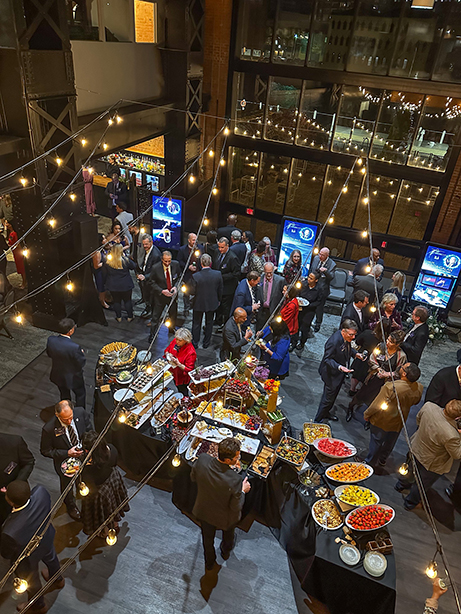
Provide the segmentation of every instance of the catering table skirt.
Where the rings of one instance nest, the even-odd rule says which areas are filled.
[[[106,437],[108,441],[114,445],[118,452],[120,466],[137,476],[144,475],[148,472],[170,447],[171,443],[158,436],[153,436],[150,432],[150,425],[149,420],[138,430],[114,420]],[[94,405],[94,420],[96,429],[99,433],[106,423],[114,407],[112,392],[101,392],[98,388],[95,392]],[[167,479],[171,477],[171,463],[163,463],[155,477]]]

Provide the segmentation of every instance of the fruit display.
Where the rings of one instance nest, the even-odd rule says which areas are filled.
[[[281,411],[277,409],[276,411],[270,412],[267,413],[268,416],[273,423],[280,422],[284,420],[284,416]]]
[[[258,398],[255,404],[257,407],[266,408],[268,403],[268,396],[265,392],[258,397]]]
[[[357,531],[371,531],[382,527],[390,523],[393,519],[395,515],[395,511],[391,507],[381,504],[379,505],[371,505],[359,508],[350,512],[346,518],[346,525],[350,528]]]
[[[355,483],[366,479],[373,474],[373,469],[368,465],[356,462],[347,462],[333,465],[327,468],[326,473],[327,477],[335,481],[343,483]]]
[[[309,444],[313,443],[315,440],[320,439],[327,437],[331,437],[331,430],[330,426],[326,424],[310,423],[304,423],[303,428],[303,433],[304,441]]]
[[[61,463],[61,469],[64,474],[68,477],[72,477],[78,470],[82,462],[78,459],[73,457],[69,457]]]
[[[276,455],[273,449],[267,446],[263,446],[263,447],[253,461],[251,465],[250,470],[255,473],[259,476],[265,478],[268,476],[274,464],[276,459]]]
[[[376,493],[365,487],[354,485],[349,485],[345,486],[341,486],[335,489],[335,495],[338,500],[350,506],[356,507],[360,507],[377,504],[379,502],[379,498]]]
[[[265,391],[269,393],[270,394],[278,391],[280,387],[280,381],[272,379],[269,379],[265,381],[264,386]]]
[[[262,422],[259,418],[253,417],[249,417],[244,426],[246,430],[254,431],[258,431],[260,429]]]
[[[233,394],[238,395],[245,399],[249,397],[251,389],[248,383],[235,378],[230,378],[226,383],[224,389],[229,393]]]
[[[276,450],[276,453],[279,458],[298,466],[302,465],[306,457],[309,450],[309,446],[293,438],[285,436],[281,440]]]
[[[313,444],[318,451],[327,456],[333,458],[346,458],[354,455],[358,452],[353,445],[341,440],[333,438],[322,438],[314,441]]]
[[[218,458],[218,443],[203,440],[198,447],[196,454],[197,457],[201,455],[206,453],[215,458]]]
[[[326,499],[322,499],[317,501],[313,504],[311,512],[314,519],[320,526],[329,530],[334,530],[340,528],[343,523],[341,516],[333,501]]]
[[[206,417],[229,426],[244,430],[246,430],[255,434],[260,431],[261,423],[259,418],[253,417],[251,423],[248,415],[234,411],[232,409],[223,407],[217,403],[212,403],[204,400],[199,406],[196,411],[196,415]],[[250,427],[246,427],[247,423],[249,423]]]
[[[194,370],[190,372],[190,377],[194,383],[200,383],[219,376],[223,376],[227,374],[233,367],[232,363],[226,361],[213,365],[206,367],[198,367]]]
[[[262,381],[266,381],[269,376],[270,371],[267,367],[261,366],[257,366],[254,372],[254,376],[257,380]]]

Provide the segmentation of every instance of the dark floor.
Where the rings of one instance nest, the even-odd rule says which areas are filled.
[[[292,578],[285,554],[267,528],[255,523],[247,534],[240,532],[236,550],[219,573],[219,581],[207,602],[200,592],[200,579],[204,572],[199,532],[196,526],[172,505],[169,493],[147,486],[134,500],[116,545],[110,548],[98,540],[67,570],[66,588],[47,597],[53,612],[71,614],[86,612],[91,604],[91,612],[144,613],[251,613],[260,614],[307,612],[307,596],[301,593]],[[422,514],[404,512],[399,494],[394,491],[395,470],[404,458],[405,444],[400,439],[381,479],[380,497],[382,501],[393,506],[397,513],[392,529],[397,563],[397,614],[422,612],[425,597],[431,594],[430,582],[423,573],[435,550],[431,532]],[[0,390],[2,431],[22,434],[36,456],[37,464],[32,476],[32,484],[43,483],[56,498],[58,484],[50,460],[41,457],[38,450],[42,420],[49,413],[42,411],[57,401],[56,389],[49,381],[49,360],[43,353]],[[311,345],[302,358],[293,355],[289,378],[282,383],[283,409],[293,424],[298,427],[314,416],[321,393],[321,382],[317,372],[320,351],[315,350],[319,342]],[[141,349],[147,348],[147,329],[143,321],[115,323],[113,313],[108,313],[109,327],[90,324],[78,330],[75,338],[87,351],[86,381],[88,386],[88,405],[91,405],[95,365],[100,347],[111,340],[129,341]],[[440,480],[430,497],[439,528],[455,577],[460,577],[461,517],[453,511],[443,490],[447,483],[445,478]],[[72,522],[63,511],[56,519],[58,551],[62,560],[70,556],[85,539],[78,524]],[[342,392],[337,405],[340,423],[333,423],[334,434],[355,443],[359,449],[366,449],[368,436],[359,421],[344,422],[344,410],[349,398]],[[11,594],[9,586],[0,596],[0,614],[13,612],[17,601],[25,599]],[[210,364],[216,360],[219,337],[213,337],[215,347],[198,351],[199,364]],[[456,611],[452,595],[448,594],[441,600],[440,613],[452,613]],[[162,330],[154,356],[160,355],[167,343],[166,330]],[[326,335],[333,325],[334,318],[324,324]],[[413,431],[415,408],[408,423]],[[129,489],[134,488],[134,482],[128,481]],[[0,572],[7,568],[3,561]]]

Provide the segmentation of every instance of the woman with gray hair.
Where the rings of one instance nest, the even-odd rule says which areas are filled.
[[[172,366],[171,370],[177,390],[185,396],[188,396],[187,386],[190,381],[189,372],[193,370],[195,366],[196,356],[196,351],[193,345],[191,332],[185,328],[179,328],[176,332],[174,338],[164,352],[164,357],[169,361]]]
[[[383,318],[388,320],[391,326],[391,330],[393,331],[402,329],[402,323],[400,313],[396,308],[398,301],[397,296],[391,292],[387,292],[383,297],[380,304],[380,312]],[[379,325],[380,315],[377,310],[370,319],[369,324],[369,328],[374,331],[375,327]]]

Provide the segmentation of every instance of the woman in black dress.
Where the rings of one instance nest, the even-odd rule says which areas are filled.
[[[128,495],[127,490],[117,467],[117,452],[116,448],[102,439],[93,452],[89,461],[85,466],[82,472],[82,481],[89,487],[89,494],[82,498],[82,508],[81,515],[85,534],[90,535],[107,519]],[[104,530],[100,533],[100,537],[106,538],[110,528],[118,531],[118,523],[131,508],[126,504],[108,524]],[[99,435],[94,431],[88,431],[82,436],[82,447],[87,455]]]

